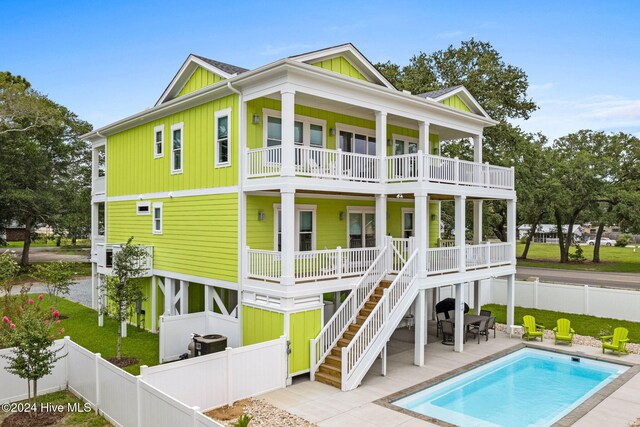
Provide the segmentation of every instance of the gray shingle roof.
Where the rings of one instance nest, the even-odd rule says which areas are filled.
[[[462,87],[462,85],[458,85],[452,87],[440,89],[423,93],[416,95],[425,98],[430,98],[435,99],[440,97],[461,87]]]
[[[194,56],[225,72],[229,74],[240,74],[249,70],[245,68],[225,63],[207,58],[194,54]]]

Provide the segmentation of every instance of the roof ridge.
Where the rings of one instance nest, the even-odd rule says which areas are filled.
[[[195,57],[206,62],[211,65],[227,73],[232,74],[240,74],[244,72],[249,71],[249,69],[231,64],[201,56],[202,55],[192,54]]]

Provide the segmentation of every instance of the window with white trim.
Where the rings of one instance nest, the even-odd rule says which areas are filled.
[[[150,215],[151,210],[150,203],[148,202],[137,202],[137,215]]]
[[[295,210],[295,233],[296,235],[294,251],[313,251],[316,247],[316,205],[296,205]],[[280,253],[282,246],[282,217],[280,205],[275,205],[275,220],[276,218],[274,248]]]
[[[164,125],[161,125],[154,127],[154,157],[159,158],[164,156]]]
[[[326,121],[321,119],[299,115],[295,115],[294,128],[294,144],[322,148],[326,146]],[[265,127],[264,132],[264,147],[270,147],[282,145],[282,128],[281,111],[263,109]]]
[[[414,237],[414,209],[402,208],[402,237],[405,238]]]
[[[163,221],[162,217],[163,207],[162,202],[152,203],[153,217],[153,224],[152,228],[153,234],[162,234],[163,230]]]
[[[230,109],[226,109],[221,111],[216,112],[215,117],[215,167],[225,167],[230,166],[231,147],[230,144],[231,139],[230,132]]]
[[[171,173],[182,173],[183,169],[183,148],[184,142],[183,127],[183,123],[179,123],[171,126],[171,146],[172,150],[171,155]]]

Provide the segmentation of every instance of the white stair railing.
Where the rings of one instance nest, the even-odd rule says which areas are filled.
[[[396,238],[388,237],[389,246],[391,250],[389,252],[390,261],[389,262],[389,268],[392,273],[396,273],[400,271],[405,264],[408,258],[413,251],[413,243],[414,245],[413,237],[409,238]]]
[[[342,382],[342,390],[346,391],[355,388],[366,373],[377,356],[380,350],[404,315],[406,310],[413,300],[410,296],[416,293],[412,291],[412,285],[416,277],[418,262],[417,250],[412,253],[407,262],[391,285],[384,292],[382,297],[348,345],[342,348],[342,362],[341,366]]]
[[[383,247],[381,251],[336,312],[323,328],[315,339],[310,340],[310,372],[312,381],[316,371],[322,363],[350,325],[355,322],[355,318],[387,272],[387,247]]]

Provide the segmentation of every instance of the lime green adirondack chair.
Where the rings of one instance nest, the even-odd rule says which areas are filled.
[[[557,320],[557,326],[553,330],[555,337],[555,345],[559,342],[567,342],[572,345],[573,336],[575,332],[570,326],[570,320],[563,318]]]
[[[628,330],[623,327],[618,327],[614,329],[614,334],[610,336],[605,336],[601,337],[603,355],[606,349],[611,350],[618,353],[619,358],[621,353],[629,354],[626,348],[626,343],[630,340],[626,337],[628,336]]]
[[[527,315],[523,317],[523,325],[524,329],[523,338],[528,340],[532,338],[535,340],[536,338],[540,337],[541,341],[543,341],[543,337],[545,326],[536,324],[534,316]]]

